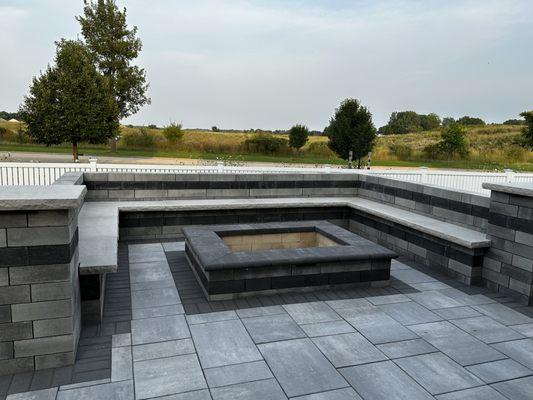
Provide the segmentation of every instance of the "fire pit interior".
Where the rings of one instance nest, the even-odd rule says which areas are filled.
[[[390,259],[398,256],[393,252],[327,221],[308,221],[306,222],[294,222],[187,227],[183,229],[186,254],[190,264],[208,299],[212,300],[233,298],[253,294],[302,289],[343,285],[387,285],[390,275]]]

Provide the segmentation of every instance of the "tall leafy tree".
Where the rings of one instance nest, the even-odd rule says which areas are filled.
[[[335,110],[335,114],[331,119],[328,127],[324,130],[329,139],[329,147],[341,158],[348,160],[351,150],[353,159],[357,161],[358,168],[361,168],[362,158],[372,150],[376,136],[376,129],[372,121],[372,116],[368,109],[360,104],[359,100],[355,99],[346,99],[341,104],[339,108]]]
[[[109,89],[109,81],[97,71],[93,63],[91,55],[82,42],[63,40],[56,43],[57,48],[54,65],[48,66],[45,72],[33,79],[29,95],[26,96],[20,109],[21,118],[27,123],[28,134],[37,142],[50,146],[68,142],[72,144],[73,156],[74,160],[78,160],[78,143],[86,141],[93,144],[104,143],[118,133],[118,122],[116,118],[119,111],[115,100]]]
[[[289,137],[289,143],[290,147],[294,148],[299,152],[302,147],[307,143],[309,136],[309,129],[304,125],[297,124],[292,127],[291,128],[288,133]]]
[[[533,149],[533,111],[525,111],[527,112],[523,112],[519,115],[521,116],[525,119],[526,127],[524,127],[523,132],[524,146]]]
[[[97,67],[109,80],[111,88],[119,107],[119,118],[124,118],[134,114],[142,107],[151,102],[146,94],[148,86],[144,69],[132,64],[139,54],[142,48],[142,42],[137,36],[137,27],[128,28],[126,17],[126,8],[120,11],[115,0],[84,0],[84,10],[83,15],[76,17],[80,24],[85,43],[93,55]]]

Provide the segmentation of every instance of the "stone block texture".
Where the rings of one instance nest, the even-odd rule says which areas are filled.
[[[493,243],[485,256],[483,272],[483,279],[487,286],[497,290],[517,297],[523,302],[529,305],[533,304],[533,198],[514,194],[499,192],[493,189],[491,193],[490,212],[488,222],[487,234]]]
[[[87,200],[101,200],[105,199],[122,200],[198,199],[233,198],[311,197],[326,196],[355,196],[357,191],[356,184],[358,174],[282,174],[183,174],[179,175],[171,174],[160,174],[138,173],[134,174],[122,173],[84,173],[84,183],[88,189]]]
[[[24,211],[0,211],[0,375],[67,365],[74,363],[80,331],[80,295],[78,275],[78,232],[77,225],[78,209],[65,210]]]

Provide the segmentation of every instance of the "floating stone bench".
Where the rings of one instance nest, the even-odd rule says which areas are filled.
[[[95,223],[94,217],[102,224],[102,235],[93,235],[92,240],[99,243],[92,244],[89,249],[108,248],[107,252],[99,252],[98,258],[110,260],[101,262],[104,266],[116,260],[118,234],[115,230],[120,217],[120,237],[125,240],[148,239],[182,238],[182,228],[193,225],[202,225],[316,220],[321,219],[349,228],[354,232],[424,264],[435,267],[465,283],[473,284],[480,281],[484,252],[490,244],[484,233],[418,213],[367,199],[354,197],[343,197],[325,198],[316,197],[312,198],[289,198],[186,200],[101,202],[91,202],[84,205],[81,215],[83,222],[87,214],[87,223]]]
[[[390,276],[390,262],[397,254],[333,224],[322,221],[258,224],[222,225],[184,228],[186,254],[207,298],[214,300],[226,299],[261,293],[269,293],[298,288],[333,287],[350,284],[382,285],[388,283]]]

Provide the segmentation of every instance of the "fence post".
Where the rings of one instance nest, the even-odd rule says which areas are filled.
[[[97,170],[97,158],[90,158],[89,161],[90,171],[92,172],[96,172]]]
[[[506,175],[506,182],[509,183],[515,182],[515,172],[511,169],[505,169],[504,171]]]
[[[421,167],[420,168],[420,183],[427,183],[427,176],[428,168],[424,166],[423,166]]]
[[[222,161],[217,161],[217,171],[220,173],[222,173],[224,168],[224,162]]]

